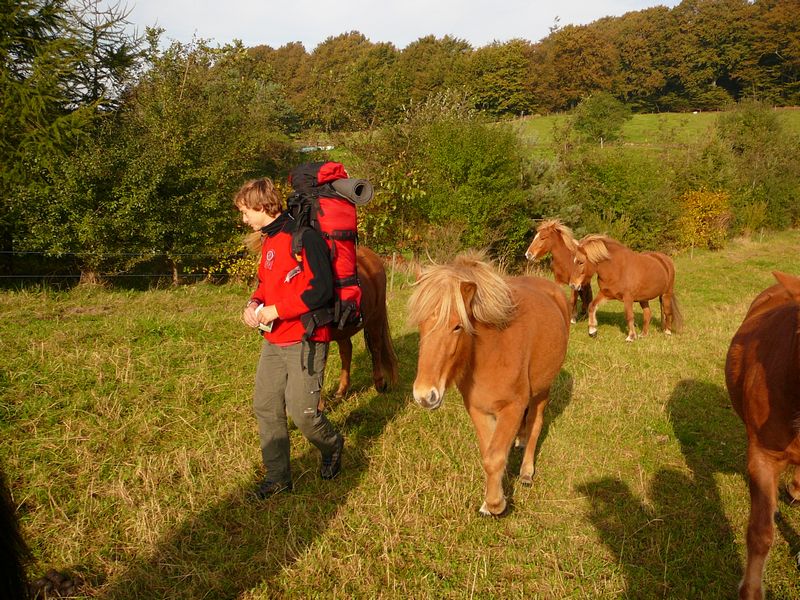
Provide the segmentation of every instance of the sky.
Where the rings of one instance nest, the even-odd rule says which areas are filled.
[[[277,48],[291,42],[301,42],[308,53],[329,37],[357,30],[374,43],[391,42],[400,50],[419,38],[431,35],[441,38],[447,35],[469,42],[474,48],[518,38],[536,42],[547,36],[552,25],[586,24],[606,16],[616,16],[658,5],[673,7],[680,2],[676,0],[563,0],[556,2],[537,2],[532,0],[369,0],[249,0],[118,0],[129,9],[130,30],[143,34],[146,26],[159,26],[165,30],[161,40],[167,45],[172,39],[188,44],[194,37],[212,41],[212,45],[224,45],[238,38],[246,47],[268,45]]]

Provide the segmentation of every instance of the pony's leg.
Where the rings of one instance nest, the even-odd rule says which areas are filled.
[[[581,310],[579,314],[579,317],[587,314],[589,305],[590,305],[593,299],[593,293],[591,283],[591,281],[586,281],[588,282],[583,283],[579,291],[580,296],[581,300]]]
[[[579,291],[574,289],[575,288],[571,288],[571,317],[570,322],[573,324],[577,323],[578,309],[578,303]]]
[[[502,486],[502,482],[512,444],[518,432],[525,407],[517,404],[509,404],[498,413],[494,431],[483,455],[483,466],[486,478],[485,500],[480,509],[480,514],[499,516],[505,511],[507,505]]]
[[[535,473],[535,453],[538,440],[543,424],[543,417],[544,411],[549,401],[549,394],[546,393],[531,400],[528,411],[526,424],[527,434],[524,454],[520,470],[520,484],[527,486],[531,486],[533,477]]]
[[[651,309],[649,305],[649,301],[640,301],[639,303],[642,308],[643,312],[643,321],[642,336],[646,336],[648,334],[652,313]]]
[[[661,300],[662,328],[667,335],[671,335],[673,317],[672,304],[672,296],[669,292],[662,295]]]
[[[350,376],[352,357],[352,342],[350,338],[346,338],[341,340],[337,340],[339,351],[341,366],[339,385],[335,395],[338,398],[343,398],[348,392],[350,385]]]
[[[777,505],[777,487],[779,475],[785,466],[785,462],[773,460],[757,448],[750,446],[748,450],[748,469],[751,508],[747,533],[747,555],[745,572],[739,590],[739,598],[749,600],[763,598],[762,581],[765,562],[774,538],[774,515]]]
[[[633,305],[633,301],[631,297],[627,296],[623,298],[625,316],[628,327],[628,334],[626,338],[627,343],[636,340],[636,333],[634,321]]]
[[[596,337],[597,333],[597,322],[596,313],[597,309],[607,298],[603,294],[601,290],[590,304],[588,309],[589,319],[589,327],[588,331],[590,337]]]

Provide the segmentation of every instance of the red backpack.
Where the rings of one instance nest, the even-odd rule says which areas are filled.
[[[318,231],[326,241],[329,247],[334,281],[334,304],[332,309],[315,311],[310,315],[306,327],[309,334],[318,325],[332,323],[340,329],[350,325],[361,325],[360,307],[362,294],[356,264],[357,224],[356,206],[367,203],[372,197],[372,185],[365,179],[350,179],[342,164],[335,162],[315,162],[300,165],[290,172],[289,181],[294,191],[287,199],[288,210],[297,223],[296,231],[293,235],[292,252],[299,257],[302,249],[302,235],[304,228],[312,228]]]

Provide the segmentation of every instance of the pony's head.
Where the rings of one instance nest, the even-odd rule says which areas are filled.
[[[423,270],[416,283],[416,288],[408,302],[409,321],[419,329],[420,340],[417,374],[413,387],[415,402],[426,408],[432,409],[440,407],[446,389],[460,378],[470,361],[470,352],[478,323],[495,328],[505,328],[515,313],[515,306],[508,283],[483,254],[473,251],[458,256],[449,264],[435,265]]]
[[[558,219],[550,219],[542,222],[537,228],[537,233],[525,253],[526,259],[530,261],[540,258],[549,252],[561,241],[573,255],[578,244],[574,241],[572,230]]]
[[[574,264],[569,283],[571,288],[577,290],[590,281],[596,270],[597,264],[603,261],[612,258],[606,245],[607,238],[605,236],[596,234],[591,234],[586,236],[578,243],[574,256]]]

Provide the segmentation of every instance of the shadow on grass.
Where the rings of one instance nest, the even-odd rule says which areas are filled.
[[[610,300],[602,305],[604,308],[608,305],[607,310],[602,310],[598,309],[596,315],[599,327],[603,325],[609,325],[618,328],[620,332],[627,336],[628,332],[628,327],[624,311],[624,304],[620,301]],[[662,318],[658,299],[650,301],[651,315],[649,334],[662,331]],[[643,327],[644,316],[638,302],[634,302],[634,325],[639,336],[642,333]]]
[[[408,368],[401,368],[399,385],[387,394],[373,393],[361,401],[343,402],[332,418],[346,438],[342,473],[333,482],[319,479],[319,453],[314,449],[292,457],[295,487],[293,492],[281,494],[264,501],[257,500],[252,494],[258,478],[228,492],[223,498],[191,514],[173,531],[160,540],[150,555],[136,559],[101,592],[104,599],[158,598],[233,598],[253,588],[282,589],[276,579],[323,534],[369,468],[370,447],[377,441],[384,429],[407,405],[407,394],[410,384]],[[412,356],[416,351],[416,336],[407,335],[394,341],[398,356]],[[352,362],[371,372],[369,355],[359,351]],[[258,447],[241,449],[258,456]]]
[[[727,519],[714,477],[716,473],[743,473],[745,438],[742,424],[731,407],[725,390],[715,385],[692,380],[678,382],[669,399],[668,409],[673,430],[680,444],[689,472],[663,467],[654,476],[649,486],[647,504],[633,493],[625,482],[615,478],[605,478],[577,487],[578,491],[588,496],[591,502],[589,517],[623,569],[626,583],[627,596],[639,598],[658,597],[734,597],[742,570],[733,532]]]

